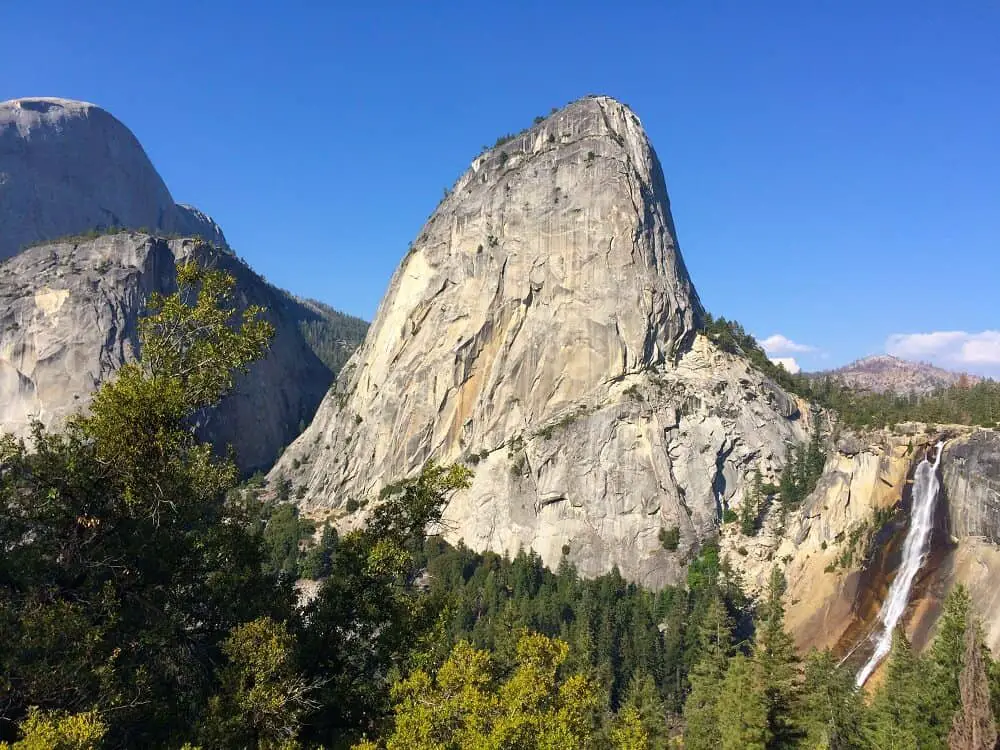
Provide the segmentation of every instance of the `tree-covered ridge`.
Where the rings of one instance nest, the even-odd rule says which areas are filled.
[[[658,702],[679,712],[686,692],[688,672],[698,656],[697,631],[711,603],[717,600],[733,623],[730,636],[738,640],[745,636],[748,625],[748,604],[733,569],[719,558],[718,547],[709,544],[691,564],[687,587],[669,587],[656,593],[624,580],[616,570],[593,579],[580,579],[572,565],[566,561],[555,572],[544,567],[536,553],[520,551],[513,559],[490,552],[476,553],[460,545],[455,549],[438,538],[430,538],[419,558],[425,569],[427,594],[441,615],[437,624],[435,649],[447,649],[464,640],[493,653],[493,660],[501,671],[512,669],[518,636],[525,630],[565,640],[571,647],[567,662],[572,669],[595,676],[615,710],[623,703],[632,678],[649,678],[654,685]]]
[[[1000,381],[985,380],[969,385],[963,383],[922,394],[901,395],[860,391],[847,386],[831,377],[818,379],[802,373],[791,374],[780,365],[771,362],[757,341],[739,323],[706,314],[704,334],[725,351],[747,357],[754,366],[785,389],[821,406],[836,411],[845,426],[861,428],[886,427],[909,421],[943,424],[958,424],[1000,427]]]
[[[300,299],[300,303],[306,308],[314,312],[316,316],[302,317],[299,321],[299,328],[305,340],[312,350],[336,377],[356,349],[363,341],[370,325],[363,319],[343,313],[323,303],[310,299]]]

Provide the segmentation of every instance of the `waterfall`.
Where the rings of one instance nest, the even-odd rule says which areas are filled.
[[[903,548],[900,567],[879,613],[879,626],[874,653],[857,675],[856,684],[861,687],[890,650],[894,631],[906,608],[913,582],[923,563],[933,523],[934,509],[939,489],[937,471],[944,442],[938,442],[935,460],[932,465],[925,456],[915,471],[912,489],[912,503],[910,524]]]

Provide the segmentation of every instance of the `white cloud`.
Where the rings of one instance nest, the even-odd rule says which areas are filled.
[[[815,347],[808,345],[798,343],[780,334],[774,334],[760,341],[761,345],[769,355],[776,355],[792,353],[803,353],[815,351]]]
[[[988,330],[977,333],[969,333],[962,331],[946,331],[910,334],[894,334],[886,340],[886,352],[905,359],[925,361],[947,368],[961,370],[966,369],[976,372],[995,375],[1000,373],[1000,331]]]
[[[768,357],[772,362],[783,366],[789,373],[794,374],[798,373],[801,369],[794,357]]]

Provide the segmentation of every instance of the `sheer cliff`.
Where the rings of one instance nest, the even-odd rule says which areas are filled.
[[[236,276],[239,305],[263,305],[277,331],[267,358],[253,365],[250,373],[239,380],[237,389],[201,421],[201,434],[222,450],[232,444],[240,467],[245,471],[269,468],[280,451],[312,417],[333,376],[311,350],[300,332],[300,322],[317,320],[320,314],[270,285],[232,255],[193,239],[166,239],[126,232],[102,237],[36,246],[0,263],[0,431],[26,436],[33,418],[54,426],[87,404],[95,388],[138,351],[137,322],[150,292],[169,293],[175,289],[176,264],[192,257]]]

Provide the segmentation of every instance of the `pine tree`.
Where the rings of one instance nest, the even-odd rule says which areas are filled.
[[[656,746],[651,744],[649,734],[638,711],[633,707],[628,707],[619,712],[615,726],[611,729],[610,738],[614,750],[649,750]]]
[[[724,679],[721,684],[715,714],[719,739],[712,747],[727,750],[764,750],[775,746],[769,728],[768,711],[762,687],[762,678],[755,663],[738,653],[730,662]],[[685,740],[685,748],[689,747]]]
[[[632,712],[638,719],[646,740],[646,746],[651,750],[663,750],[668,747],[668,736],[665,710],[654,680],[650,675],[643,673],[635,673],[630,680],[622,704],[621,713]]]
[[[741,533],[746,536],[753,536],[757,531],[757,524],[761,509],[763,496],[762,487],[762,476],[759,467],[755,470],[744,497],[740,515]]]
[[[961,707],[956,713],[948,739],[949,749],[954,750],[993,750],[997,743],[997,730],[990,699],[990,687],[983,645],[976,625],[971,622],[966,627],[964,665],[959,680]]]
[[[793,639],[784,628],[784,610],[782,599],[785,588],[784,577],[776,566],[772,571],[766,597],[758,620],[752,652],[752,658],[761,682],[762,696],[766,710],[767,724],[771,738],[769,748],[795,747],[801,733],[795,722],[795,714],[800,696],[800,689],[797,665],[798,659]]]
[[[684,745],[687,750],[717,750],[721,739],[717,717],[716,708],[729,665],[729,658],[733,651],[732,632],[733,624],[721,597],[717,592],[710,601],[698,631],[698,648],[700,656],[689,676],[691,690],[684,705],[683,712],[686,723],[684,735]]]
[[[885,679],[873,696],[865,725],[865,733],[871,746],[880,750],[919,750],[943,747],[936,733],[928,728],[926,717],[921,715],[925,708],[926,702],[921,692],[927,690],[923,661],[916,656],[901,629],[897,629],[893,636],[892,648],[887,662]]]
[[[814,650],[807,656],[804,673],[803,697],[799,719],[806,733],[805,746],[809,748],[821,748],[825,750],[855,750],[868,747],[862,728],[865,708],[859,692],[855,688],[853,674],[837,665],[837,661],[829,650],[821,652]]]
[[[963,668],[966,632],[970,624],[971,599],[967,589],[958,584],[949,594],[945,600],[942,614],[938,623],[936,635],[929,654],[933,676],[932,681],[934,718],[942,741],[951,727],[952,719],[960,704],[959,676]]]

